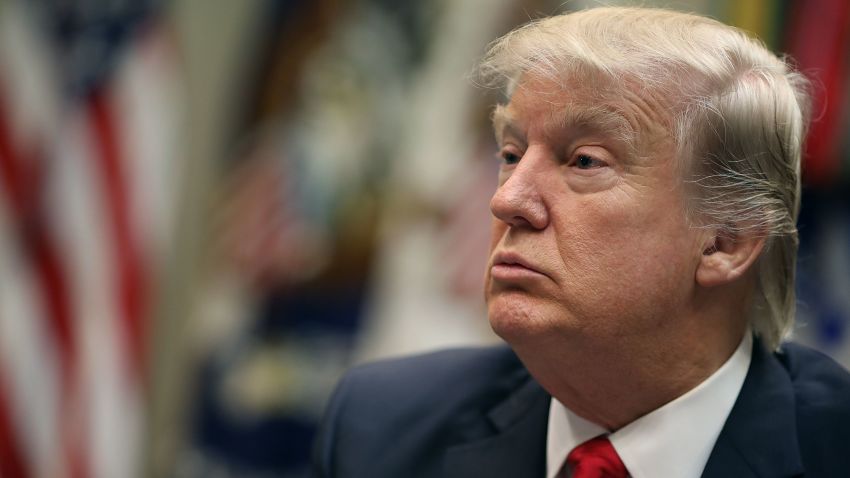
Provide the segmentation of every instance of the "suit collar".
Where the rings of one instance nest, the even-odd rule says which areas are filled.
[[[522,385],[488,412],[486,416],[495,433],[450,448],[445,455],[445,476],[452,477],[486,476],[490,478],[525,476],[545,476],[545,456],[546,426],[550,396],[525,372],[527,377]]]
[[[704,478],[737,477],[788,477],[802,475],[803,469],[797,438],[794,392],[790,379],[778,361],[757,339],[754,344],[752,360],[745,382],[713,449],[703,474]]]

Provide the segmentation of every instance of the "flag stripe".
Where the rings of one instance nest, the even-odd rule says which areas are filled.
[[[118,281],[118,292],[120,312],[123,316],[125,340],[130,352],[129,361],[134,375],[141,380],[144,375],[144,322],[146,294],[143,269],[134,239],[135,235],[131,227],[129,197],[127,190],[122,157],[116,132],[115,116],[112,110],[112,103],[107,100],[108,90],[100,90],[94,94],[90,104],[91,123],[95,131],[97,153],[91,155],[92,159],[98,162],[97,169],[102,173],[106,197],[105,205],[115,253],[114,263],[116,268],[115,276]]]
[[[15,433],[15,429],[10,418],[10,408],[8,400],[6,396],[6,383],[0,369],[0,477],[14,477],[27,478],[31,475],[25,465],[19,441]]]
[[[79,318],[76,330],[80,353],[80,373],[82,378],[80,429],[86,444],[85,451],[92,478],[133,475],[135,447],[141,408],[137,405],[139,388],[129,362],[130,356],[123,329],[115,253],[109,214],[108,197],[99,161],[92,157],[98,153],[99,139],[91,119],[90,106],[87,104],[65,119],[65,127],[58,139],[51,186],[51,225],[68,260],[68,271],[76,280],[71,285],[75,303],[75,316]]]
[[[46,309],[44,318],[48,329],[59,350],[61,374],[61,388],[66,397],[75,397],[77,373],[77,357],[73,335],[73,319],[66,275],[64,265],[43,218],[40,185],[42,178],[42,162],[37,157],[23,158],[16,149],[9,126],[3,85],[0,85],[0,186],[6,193],[13,224],[13,234],[19,240],[35,270],[38,294]],[[74,478],[87,476],[80,451],[81,444],[73,435],[73,421],[76,416],[72,400],[65,400],[61,405],[63,409],[61,431],[69,474]]]
[[[8,124],[2,85],[0,85],[0,184],[6,191],[11,208],[13,220],[22,230],[16,232],[23,244],[28,247],[37,269],[41,292],[45,297],[50,324],[59,345],[66,379],[73,377],[75,353],[72,335],[72,322],[69,300],[62,263],[42,221],[38,211],[39,201],[36,182],[39,175],[35,161],[23,162],[16,153]],[[29,166],[29,170],[23,166]]]

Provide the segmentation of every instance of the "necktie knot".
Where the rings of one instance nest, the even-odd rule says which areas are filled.
[[[572,473],[572,478],[628,478],[628,471],[609,440],[602,435],[580,444],[570,452],[567,458],[567,464]]]

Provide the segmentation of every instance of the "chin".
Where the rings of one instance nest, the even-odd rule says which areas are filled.
[[[511,345],[517,345],[551,336],[556,322],[553,318],[558,316],[548,313],[551,304],[520,291],[511,290],[489,295],[487,299],[488,318],[492,329],[500,337]]]

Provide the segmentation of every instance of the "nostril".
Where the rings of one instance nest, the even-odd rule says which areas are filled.
[[[509,222],[512,226],[525,227],[533,226],[532,225],[530,221],[524,217],[519,215],[514,215]]]

